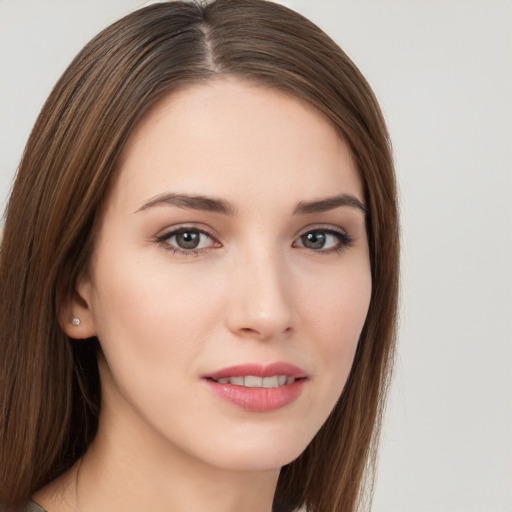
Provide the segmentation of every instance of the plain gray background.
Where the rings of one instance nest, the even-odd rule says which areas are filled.
[[[327,31],[356,62],[375,90],[388,121],[394,144],[401,194],[403,234],[403,279],[399,355],[383,438],[380,468],[373,510],[377,512],[512,512],[512,214],[511,203],[512,181],[512,1],[506,0],[292,0],[282,2],[309,17]],[[0,0],[0,205],[3,209],[28,133],[50,89],[77,51],[104,26],[142,4],[139,0]]]

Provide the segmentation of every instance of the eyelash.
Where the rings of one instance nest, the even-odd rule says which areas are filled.
[[[169,239],[175,236],[186,233],[198,233],[206,236],[212,240],[212,243],[216,244],[220,247],[221,245],[210,232],[206,231],[206,230],[191,226],[185,226],[176,228],[166,232],[161,235],[157,236],[157,243],[162,244],[165,250],[175,254],[186,256],[197,255],[206,248],[194,249],[186,249],[173,246],[169,243]]]
[[[162,245],[166,251],[185,256],[198,255],[206,249],[211,248],[211,245],[216,244],[218,248],[222,246],[211,233],[206,230],[191,226],[185,226],[176,228],[157,236],[156,242]],[[314,253],[326,254],[337,253],[341,253],[352,246],[354,242],[354,238],[343,231],[334,229],[331,227],[320,227],[305,230],[293,243],[292,247],[300,247],[309,250]],[[212,239],[212,244],[208,247],[204,247],[197,249],[186,249],[173,246],[169,243],[169,239],[184,233],[198,233]],[[296,245],[297,241],[302,241],[303,237],[311,234],[321,234],[334,236],[337,240],[336,246],[331,248],[315,250],[301,245]]]
[[[343,231],[335,229],[332,227],[324,227],[321,226],[313,228],[304,231],[296,240],[301,240],[305,236],[309,234],[321,234],[334,236],[337,240],[337,244],[332,248],[316,250],[310,249],[313,252],[323,254],[342,253],[354,244],[354,238]],[[294,244],[295,247],[301,247],[308,248],[301,245],[297,246],[295,241]]]

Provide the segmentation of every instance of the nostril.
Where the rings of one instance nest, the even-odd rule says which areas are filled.
[[[287,336],[293,331],[292,327],[287,327],[280,332],[279,329],[269,328],[265,328],[263,325],[261,329],[256,328],[244,327],[238,329],[239,334],[249,337],[255,338],[259,338],[263,340],[269,339],[275,337]]]

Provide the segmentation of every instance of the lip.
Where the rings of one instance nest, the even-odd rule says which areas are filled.
[[[251,375],[261,377],[270,377],[276,375],[285,375],[297,379],[307,377],[307,373],[302,369],[292,364],[285,362],[275,362],[270,364],[264,365],[252,363],[237,365],[221,369],[205,376],[205,378],[208,378],[217,380],[222,378],[242,376]]]
[[[211,391],[224,400],[237,407],[247,411],[260,413],[273,411],[283,408],[298,399],[307,381],[307,375],[304,370],[292,364],[284,362],[278,362],[265,365],[250,363],[227,367],[204,376],[205,381]],[[247,376],[268,377],[276,375],[284,375],[297,379],[293,383],[273,388],[249,387],[216,382],[216,380],[229,377]]]

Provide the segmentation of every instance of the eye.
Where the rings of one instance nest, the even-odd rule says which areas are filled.
[[[295,247],[303,247],[318,252],[339,252],[353,244],[353,238],[343,232],[332,229],[315,229],[306,232],[300,236],[294,244]]]
[[[180,252],[184,254],[197,254],[200,250],[215,246],[220,247],[220,244],[213,239],[207,232],[196,228],[182,227],[168,232],[158,237],[158,241],[163,243],[166,245],[166,249],[175,252]]]

